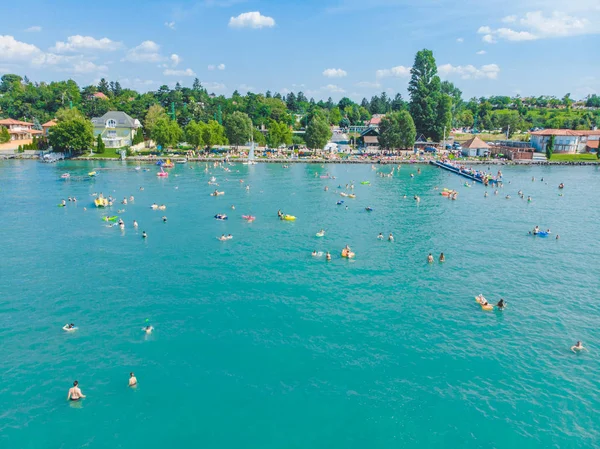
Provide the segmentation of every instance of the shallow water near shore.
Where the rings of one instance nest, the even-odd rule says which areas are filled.
[[[595,167],[502,167],[505,183],[498,195],[482,186],[465,187],[463,178],[430,166],[403,166],[393,178],[379,178],[369,165],[240,165],[204,171],[205,164],[177,165],[166,179],[157,179],[155,166],[139,171],[125,162],[62,162],[50,165],[31,161],[0,161],[0,218],[4,236],[0,276],[0,447],[9,449],[173,447],[232,448],[549,448],[589,448],[600,445],[598,375],[600,371],[600,304],[597,300],[600,208],[600,170]],[[506,311],[483,312],[473,297],[481,292],[493,303],[502,297],[509,303]],[[73,405],[66,401],[67,391],[76,378],[87,398]],[[92,192],[118,199],[110,210],[94,209]],[[104,215],[120,215],[127,225],[123,232],[101,220]],[[354,181],[357,199],[341,198],[338,187]],[[547,239],[526,235],[535,224],[554,233]],[[443,186],[460,191],[457,202],[439,195]],[[580,339],[591,352],[574,355],[568,348]],[[342,259],[339,253],[346,243],[356,252],[356,259]],[[312,250],[331,251],[333,261],[311,257]],[[294,223],[277,220],[277,210],[299,217]],[[134,371],[140,384],[135,390],[126,387],[130,371]],[[60,327],[73,321],[80,329],[67,335]],[[395,242],[377,241],[377,233],[394,234]],[[79,202],[57,207],[61,199],[75,195]],[[141,330],[147,320],[156,330],[148,337]],[[118,201],[132,194],[136,201],[123,207]],[[149,209],[154,202],[168,206],[164,212]],[[222,233],[234,235],[227,243],[216,240]],[[240,218],[243,213],[257,216],[251,224]],[[213,219],[218,212],[230,215],[226,222]],[[71,172],[72,181],[59,180],[63,172]],[[224,196],[210,197],[215,188],[225,191]],[[92,169],[99,171],[96,179],[85,179]],[[439,252],[446,254],[446,263],[437,263]],[[217,177],[218,187],[207,184],[211,176]],[[519,199],[518,189],[534,201]],[[314,236],[322,228],[327,232],[324,238]],[[425,263],[430,251],[437,261]],[[387,174],[392,165],[377,167]]]

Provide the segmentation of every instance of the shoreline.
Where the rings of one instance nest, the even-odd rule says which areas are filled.
[[[439,159],[418,159],[394,158],[386,160],[374,159],[349,159],[351,160],[312,158],[301,159],[295,158],[280,158],[258,159],[254,159],[257,164],[296,164],[300,163],[313,164],[362,164],[385,165],[399,165],[428,164]],[[523,165],[546,166],[595,166],[600,165],[600,160],[594,161],[546,161],[524,160],[510,161],[512,160],[482,160],[456,159],[456,161],[468,165],[510,165],[514,166]],[[110,157],[102,158],[83,156],[74,157],[67,160],[84,161],[110,161],[133,162],[149,164],[154,164],[159,159],[171,158],[172,159],[185,158],[187,162],[205,163],[214,162],[221,162],[226,158],[218,157],[194,157],[190,158],[178,155],[165,155],[160,157],[136,156],[130,156],[123,160],[119,157],[109,158]],[[39,160],[38,155],[29,155],[15,154],[5,157],[9,155],[0,155],[0,160],[16,159],[23,160]],[[238,163],[244,163],[249,160],[246,158],[229,158],[227,162]]]

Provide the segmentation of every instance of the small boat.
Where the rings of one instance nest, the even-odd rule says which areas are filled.
[[[296,217],[291,215],[286,214],[281,217],[282,220],[291,221],[295,221],[296,219]]]
[[[107,198],[101,197],[99,197],[94,200],[94,203],[97,208],[101,208],[109,206],[109,202]]]
[[[70,178],[70,174],[69,173],[65,173],[61,175],[61,178],[64,179],[68,179]]]

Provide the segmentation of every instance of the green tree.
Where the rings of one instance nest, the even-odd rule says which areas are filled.
[[[306,130],[305,139],[308,148],[315,150],[319,149],[323,149],[333,134],[326,120],[320,116],[317,115],[311,119]]]
[[[555,135],[551,135],[548,142],[546,146],[546,156],[548,160],[550,160],[552,156],[554,148]]]
[[[225,132],[230,144],[237,146],[247,143],[252,135],[252,122],[249,116],[242,112],[236,111],[226,117],[224,122]]]
[[[166,117],[160,117],[155,123],[153,127],[151,137],[157,144],[164,148],[173,146],[177,144],[181,138],[183,134],[178,124],[174,121]]]
[[[54,151],[69,151],[78,154],[85,152],[93,146],[94,139],[93,134],[93,124],[75,109],[70,110],[57,111],[57,124],[49,129],[49,143],[52,147]]]
[[[329,113],[329,124],[337,126],[342,119],[342,116],[339,108],[336,106],[331,109]]]
[[[292,132],[287,124],[282,122],[270,121],[268,126],[267,143],[271,148],[275,148],[283,144],[290,145],[292,142]]]
[[[416,130],[414,122],[410,114],[406,111],[398,111],[386,115],[381,121],[379,129],[380,133],[379,142],[382,147],[388,149],[412,149],[416,138]]]
[[[144,126],[148,135],[152,137],[153,130],[155,125],[158,120],[164,118],[168,118],[168,117],[163,107],[157,104],[154,104],[149,107],[144,120]]]
[[[0,143],[6,143],[10,141],[10,133],[9,133],[7,128],[3,127],[0,127]]]
[[[132,143],[132,145],[137,145],[144,142],[144,135],[143,130],[141,127],[136,130]]]
[[[104,142],[103,142],[101,134],[99,134],[97,135],[96,144],[96,153],[101,154],[103,154],[105,151],[105,147],[106,149]]]
[[[203,138],[204,144],[210,148],[216,145],[224,145],[228,143],[225,133],[225,128],[215,120],[211,120],[204,126],[203,133]]]
[[[446,120],[448,103],[446,99],[447,94],[442,94],[440,77],[437,74],[437,68],[434,56],[431,50],[424,49],[416,53],[414,64],[411,70],[411,78],[408,89],[410,96],[409,110],[413,119],[418,133],[421,133],[436,140],[440,140]],[[444,119],[444,123],[439,123],[440,118]]]
[[[202,122],[191,121],[185,128],[185,137],[188,143],[192,145],[197,149],[204,146],[204,129],[207,125]]]
[[[264,146],[267,144],[267,140],[263,132],[255,128],[253,128],[253,140],[256,145],[260,146]]]

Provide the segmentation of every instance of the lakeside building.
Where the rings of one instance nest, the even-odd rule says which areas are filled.
[[[590,151],[597,151],[600,138],[600,130],[587,131],[583,130],[549,129],[531,132],[530,144],[538,152],[545,152],[551,136],[554,136],[554,144],[553,153],[584,153]]]
[[[467,157],[473,157],[477,156],[484,157],[488,156],[490,153],[490,146],[477,136],[475,136],[462,144],[462,154]]]
[[[93,118],[91,120],[94,127],[94,139],[100,134],[104,143],[107,148],[120,148],[126,146],[131,146],[137,129],[141,127],[139,120],[134,119],[124,112],[118,111],[109,111],[101,117]]]
[[[373,114],[371,118],[366,124],[369,127],[378,129],[380,124],[383,117],[385,117],[385,114]]]
[[[374,128],[369,128],[364,130],[358,138],[359,147],[364,151],[368,153],[381,150],[378,139],[380,135],[378,129]]]
[[[8,131],[10,135],[12,141],[30,141],[34,136],[41,135],[44,131],[33,129],[34,123],[27,122],[11,119],[4,119],[0,121],[0,126],[5,127]],[[22,142],[25,143],[31,143],[29,142]]]
[[[41,125],[43,130],[43,135],[47,137],[49,134],[49,129],[57,124],[57,122],[53,119]]]

